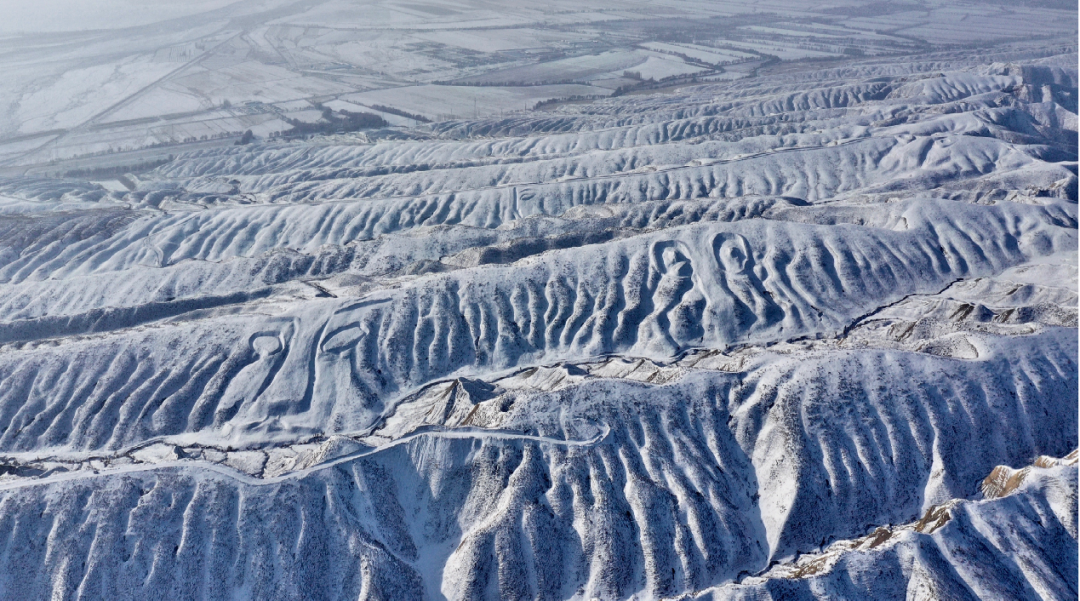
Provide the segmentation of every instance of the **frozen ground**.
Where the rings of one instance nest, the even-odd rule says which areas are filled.
[[[183,123],[223,128],[321,118],[302,85],[330,110],[379,105],[392,127],[299,140],[154,146],[123,157],[144,163],[127,173],[109,154],[35,167],[35,137],[12,141],[11,161],[26,164],[0,175],[0,599],[1075,599],[1077,595],[1077,47],[1072,24],[1047,23],[1044,38],[973,46],[915,40],[918,27],[964,28],[948,15],[1017,20],[1064,11],[1051,3],[997,10],[930,3],[901,7],[890,27],[850,25],[884,19],[877,4],[810,13],[795,2],[761,4],[768,17],[741,17],[738,3],[677,4],[669,9],[732,20],[720,33],[648,18],[657,8],[571,5],[546,11],[470,3],[312,3],[200,3],[176,10],[159,30],[136,13],[124,31],[182,39],[191,14],[217,14],[225,25],[186,39],[162,78],[128,58],[112,71],[117,97],[92,82],[90,64],[69,77],[103,104],[18,105],[53,123],[47,137],[57,150],[134,136],[156,102],[188,89]],[[674,61],[736,80],[678,85],[506,114],[514,104],[642,81]],[[206,91],[263,90],[277,100],[224,107]],[[73,36],[115,37],[56,23],[56,45],[79,57]],[[526,53],[466,63],[445,50],[458,34],[469,53]],[[363,22],[371,31],[331,29],[340,22]],[[16,112],[12,135],[33,124]],[[332,63],[362,56],[330,78]],[[81,177],[49,177],[49,171],[84,170]],[[42,56],[25,50],[26,70]]]

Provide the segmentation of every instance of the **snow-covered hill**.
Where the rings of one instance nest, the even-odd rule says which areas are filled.
[[[362,134],[192,152],[135,177],[124,193],[79,180],[0,178],[0,596],[13,599],[530,599],[1075,598],[1077,594],[1077,277],[1077,77],[1075,45],[1034,41],[984,52],[966,50],[763,71],[758,77],[562,107],[549,114],[431,124],[373,144]]]

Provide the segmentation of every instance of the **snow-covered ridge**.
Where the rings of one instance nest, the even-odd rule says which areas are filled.
[[[375,144],[359,136],[199,151],[129,179],[130,191],[110,191],[88,181],[0,178],[0,598],[608,599],[915,596],[937,589],[958,597],[1068,598],[1076,592],[1076,463],[1014,470],[1077,450],[1077,218],[1075,49],[1048,44],[1007,55],[957,50],[905,61],[875,59],[565,107],[543,116],[436,123]]]

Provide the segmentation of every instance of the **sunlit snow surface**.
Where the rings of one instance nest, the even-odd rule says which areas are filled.
[[[738,81],[693,86],[500,119],[442,122],[400,131],[400,139],[369,144],[362,135],[196,151],[129,179],[131,190],[108,190],[97,183],[26,176],[0,178],[0,596],[6,599],[800,599],[827,598],[1071,599],[1077,591],[1077,394],[1077,58],[1075,44],[1042,43],[783,67]]]

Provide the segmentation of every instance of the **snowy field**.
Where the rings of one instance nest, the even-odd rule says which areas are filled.
[[[343,100],[366,106],[390,106],[438,121],[515,112],[526,112],[545,100],[583,96],[603,97],[610,94],[610,90],[589,85],[567,84],[565,85],[507,86],[474,87],[470,86],[440,85],[406,86],[342,96]]]
[[[438,120],[464,115],[492,116],[558,99],[555,88],[528,94],[521,85],[591,85],[598,89],[566,96],[595,96],[655,86],[651,79],[671,88],[688,82],[729,80],[753,71],[763,61],[828,61],[850,56],[898,56],[934,45],[989,43],[1075,33],[1073,8],[1047,0],[1035,6],[975,5],[944,2],[890,5],[850,0],[818,9],[793,0],[756,3],[750,11],[742,1],[628,1],[614,8],[599,0],[543,4],[374,0],[356,3],[337,0],[235,2],[207,0],[177,4],[123,0],[7,0],[0,24],[0,169],[26,171],[55,161],[149,148],[216,133],[221,125],[231,141],[250,128],[262,140],[278,132],[281,103],[321,103],[387,90],[385,98],[402,102],[389,108]],[[471,85],[448,93],[444,108],[416,105],[427,100],[431,84]],[[243,117],[206,128],[207,114],[224,108],[244,106]],[[495,93],[480,86],[508,88]],[[410,125],[395,118],[393,126]],[[400,90],[416,86],[413,95]]]
[[[413,0],[354,2],[335,0],[164,3],[42,0],[57,18],[42,22],[23,0],[17,1],[0,29],[0,225],[0,599],[176,600],[556,600],[1077,599],[1078,304],[1077,7],[1047,0],[1022,5],[843,1],[817,8],[796,0],[508,3]]]

